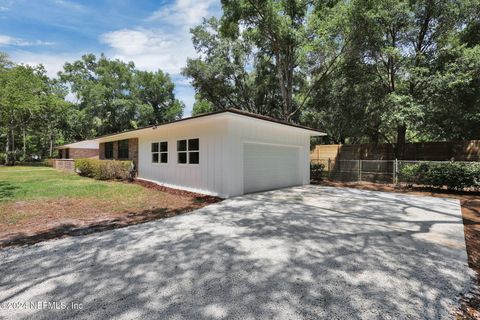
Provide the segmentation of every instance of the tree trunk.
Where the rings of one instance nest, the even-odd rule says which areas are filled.
[[[49,138],[49,156],[52,157],[53,155],[53,133],[50,133]]]
[[[289,113],[288,98],[288,94],[285,82],[285,74],[283,68],[283,62],[280,57],[280,53],[276,53],[275,55],[276,59],[277,71],[277,79],[278,79],[283,101],[283,116],[284,120],[288,121]]]
[[[14,166],[16,161],[16,154],[15,137],[14,131],[12,128],[11,132],[11,136],[12,150],[11,164]]]
[[[406,130],[407,128],[405,124],[402,124],[397,127],[397,133],[396,150],[395,154],[396,154],[397,159],[403,159],[404,155],[405,146],[406,140]]]
[[[10,153],[10,147],[11,141],[10,134],[10,130],[7,130],[6,137],[5,155],[5,165],[9,165]]]
[[[26,136],[26,132],[25,128],[22,128],[23,138],[23,161],[27,160],[26,159],[27,147]]]

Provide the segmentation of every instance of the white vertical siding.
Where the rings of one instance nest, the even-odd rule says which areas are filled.
[[[188,190],[207,193],[222,196],[226,196],[223,192],[223,175],[225,163],[224,158],[224,152],[226,129],[226,121],[221,119],[217,119],[212,121],[202,121],[195,123],[179,123],[173,127],[159,127],[139,136],[139,170],[138,174],[139,178],[158,182],[168,186],[177,187]],[[177,164],[177,140],[188,139],[194,138],[199,138],[200,159],[198,164]],[[157,142],[168,141],[168,164],[152,163],[151,158],[151,143]]]
[[[310,136],[308,132],[300,129],[266,121],[233,114],[224,114],[213,117],[208,117],[162,126],[137,133],[139,140],[139,178],[154,181],[168,186],[225,197],[240,195],[244,193],[244,143],[260,143],[274,145],[289,146],[298,148],[299,170],[303,184],[309,184],[309,150]],[[200,138],[200,164],[177,164],[176,140]],[[151,142],[168,141],[168,164],[151,163]]]
[[[309,133],[296,128],[255,119],[247,118],[233,114],[228,125],[229,135],[229,145],[235,148],[229,148],[228,158],[231,165],[231,173],[228,188],[228,194],[232,196],[244,194],[244,167],[243,163],[244,159],[244,143],[260,143],[283,146],[299,147],[299,164],[302,177],[302,184],[309,184],[309,153],[310,137]]]

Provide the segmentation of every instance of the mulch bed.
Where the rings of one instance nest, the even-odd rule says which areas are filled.
[[[178,189],[169,188],[169,187],[162,186],[158,184],[143,180],[137,179],[132,182],[147,188],[156,190],[175,195],[191,197],[205,203],[209,204],[219,202],[221,199],[217,197],[196,193],[191,192]]]
[[[170,217],[189,212],[222,200],[221,198],[169,188],[145,181],[137,180],[133,182],[147,188],[162,192],[162,197],[151,197],[151,205],[140,211],[133,211],[109,212],[109,201],[77,199],[55,199],[39,201],[32,201],[16,202],[16,207],[28,211],[44,212],[24,224],[0,226],[0,248],[12,246],[29,245],[44,241],[63,237],[84,235],[133,225]]]
[[[418,186],[400,186],[385,184],[362,182],[315,181],[314,184],[336,187],[343,187],[356,188],[366,190],[392,192],[447,198],[460,199],[464,228],[464,233],[468,258],[469,267],[476,271],[477,275],[477,286],[460,299],[461,303],[455,315],[457,319],[461,319],[476,320],[480,319],[480,192],[459,192],[429,188]]]

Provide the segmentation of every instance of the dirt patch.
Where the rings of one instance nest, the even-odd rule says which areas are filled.
[[[0,248],[9,246],[31,244],[60,237],[82,235],[105,230],[113,229],[173,216],[195,210],[222,200],[219,198],[162,187],[154,184],[148,184],[141,182],[135,182],[149,189],[145,193],[134,199],[128,198],[123,200],[119,198],[114,199],[82,198],[66,198],[42,200],[18,201],[0,205],[1,212],[7,213],[0,216]]]
[[[448,198],[460,199],[464,228],[464,233],[468,258],[469,267],[476,271],[477,275],[477,286],[461,298],[461,304],[459,308],[456,312],[456,318],[461,319],[476,320],[480,319],[480,192],[457,192],[446,190],[438,190],[417,186],[411,187],[363,182],[351,182],[317,181],[313,184],[336,187],[343,187],[356,188],[364,190],[392,192]]]

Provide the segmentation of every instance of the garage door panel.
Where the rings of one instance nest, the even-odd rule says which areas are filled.
[[[295,147],[281,146],[263,144],[245,143],[244,146],[244,193],[248,193],[281,188],[301,184],[299,160],[299,148]]]

